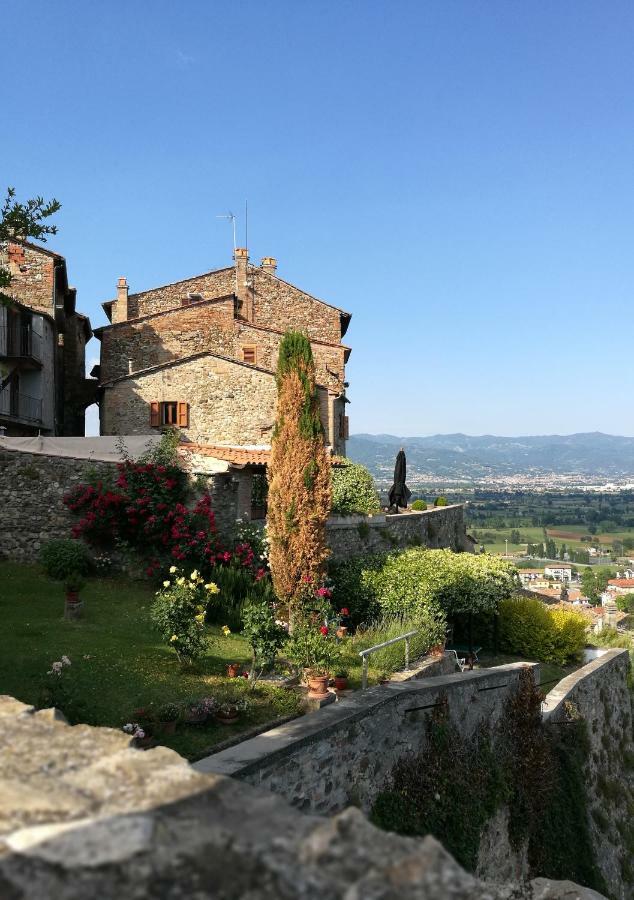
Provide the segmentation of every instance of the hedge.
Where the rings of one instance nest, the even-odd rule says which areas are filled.
[[[338,458],[338,464],[332,468],[332,513],[340,515],[363,514],[372,514],[380,511],[380,500],[371,474],[365,467],[346,458]]]

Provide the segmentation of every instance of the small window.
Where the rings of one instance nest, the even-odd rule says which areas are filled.
[[[150,427],[189,427],[189,403],[182,401],[152,401],[150,404]]]
[[[252,345],[247,346],[242,346],[242,358],[244,362],[253,365],[255,365],[257,361],[257,357],[256,346]]]

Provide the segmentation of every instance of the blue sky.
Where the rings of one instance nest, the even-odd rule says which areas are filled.
[[[102,325],[101,301],[112,297],[117,276],[124,275],[136,291],[231,263],[230,225],[215,216],[248,205],[250,257],[277,256],[280,276],[354,314],[347,338],[354,348],[349,367],[351,430],[409,435],[448,432],[515,434],[600,430],[633,435],[634,423],[627,413],[634,390],[631,313],[634,278],[634,7],[630,2],[419,0],[203,2],[31,2],[3,10],[1,183],[14,185],[23,199],[36,193],[60,198],[59,233],[48,245],[66,255],[81,309]]]

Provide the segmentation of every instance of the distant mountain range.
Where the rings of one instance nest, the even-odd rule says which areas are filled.
[[[502,437],[490,435],[474,436],[455,434],[405,438],[386,434],[357,434],[350,437],[346,448],[349,457],[367,466],[378,481],[388,481],[392,477],[395,456],[401,446],[406,450],[408,465],[408,480],[433,478],[470,481],[517,475],[578,475],[588,477],[612,478],[634,475],[634,438],[610,435],[594,432],[568,435]]]

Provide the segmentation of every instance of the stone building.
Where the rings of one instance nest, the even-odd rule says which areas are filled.
[[[97,381],[85,378],[85,345],[92,335],[89,319],[76,311],[76,290],[68,284],[66,261],[61,255],[25,241],[13,239],[0,246],[0,265],[8,269],[12,277],[9,292],[13,301],[7,305],[0,305],[0,425],[8,435],[23,436],[33,434],[79,436],[84,434],[85,408],[94,401]]]
[[[258,267],[249,263],[247,249],[236,249],[234,265],[139,293],[130,293],[126,279],[119,278],[115,299],[102,304],[111,324],[94,330],[102,345],[98,379],[101,435],[132,435],[157,433],[166,426],[178,426],[185,442],[214,448],[213,457],[235,465],[235,450],[240,449],[243,468],[263,471],[262,452],[269,448],[276,415],[275,372],[280,341],[287,329],[303,330],[310,339],[315,360],[322,421],[327,444],[336,454],[344,454],[348,428],[345,369],[350,349],[342,343],[351,315],[278,278],[276,260],[267,256]]]

